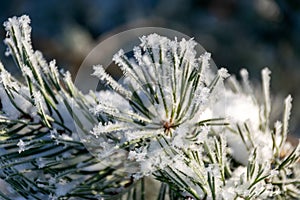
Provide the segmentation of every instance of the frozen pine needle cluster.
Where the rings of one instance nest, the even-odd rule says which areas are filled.
[[[207,108],[211,106],[217,89],[228,75],[226,70],[221,68],[215,77],[209,68],[210,55],[206,53],[197,59],[194,48],[196,44],[193,40],[172,41],[164,37],[153,34],[141,38],[141,45],[134,48],[134,59],[128,58],[121,49],[113,59],[120,67],[124,74],[122,84],[118,83],[109,76],[101,66],[95,66],[94,75],[107,84],[112,90],[99,93],[98,105],[92,109],[92,113],[104,115],[108,122],[104,124],[100,122],[91,132],[96,138],[100,137],[101,141],[108,140],[101,145],[111,147],[100,154],[106,157],[120,150],[124,153],[129,153],[128,157],[129,161],[141,161],[141,169],[134,174],[135,178],[151,174],[157,169],[166,167],[177,154],[173,155],[172,151],[181,147],[195,145],[202,142],[211,126],[225,124],[224,119],[212,116]],[[187,135],[191,140],[186,140]]]
[[[294,146],[287,141],[288,127],[292,99],[290,95],[285,99],[282,110],[282,119],[273,120],[270,92],[270,71],[266,68],[262,70],[262,89],[253,88],[246,68],[240,71],[241,82],[229,75],[226,69],[212,70],[209,52],[198,55],[195,49],[197,43],[192,39],[171,39],[155,34],[141,37],[140,45],[134,47],[132,54],[119,50],[112,59],[124,73],[120,80],[113,79],[101,65],[94,66],[94,75],[105,85],[106,89],[84,95],[74,85],[68,72],[58,71],[55,60],[48,63],[39,51],[32,50],[30,20],[26,16],[9,18],[4,24],[8,36],[4,41],[8,48],[6,54],[11,56],[22,73],[23,79],[16,79],[0,63],[0,199],[211,199],[215,200],[254,199],[297,199],[300,195],[300,170],[299,162],[300,146]],[[158,185],[148,191],[146,185],[150,182]]]

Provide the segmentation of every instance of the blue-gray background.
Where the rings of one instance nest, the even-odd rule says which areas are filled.
[[[272,93],[286,95],[290,92],[294,98],[294,105],[291,132],[300,136],[300,77],[300,0],[206,0],[202,1],[190,0],[78,0],[69,1],[55,0],[50,1],[42,0],[30,0],[26,1],[18,0],[0,1],[0,23],[4,22],[7,18],[16,15],[27,14],[32,18],[33,38],[34,47],[42,51],[48,60],[55,58],[60,66],[68,69],[74,74],[89,51],[105,35],[111,32],[116,32],[136,27],[149,26],[158,26],[176,30],[195,38],[207,51],[211,52],[217,66],[225,66],[233,73],[237,73],[242,67],[246,67],[250,72],[253,79],[260,79],[260,69],[267,66],[272,70]],[[4,55],[5,45],[0,45],[0,58],[13,73],[15,72],[11,62]],[[0,33],[1,40],[6,36],[2,27]]]

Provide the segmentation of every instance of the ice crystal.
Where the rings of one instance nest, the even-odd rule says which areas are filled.
[[[26,143],[22,141],[24,140],[19,140],[19,143],[18,141],[17,145],[19,148],[19,153],[20,153],[26,150]]]

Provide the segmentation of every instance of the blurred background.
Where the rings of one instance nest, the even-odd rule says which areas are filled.
[[[93,47],[109,35],[133,28],[148,26],[157,26],[177,30],[193,38],[208,51],[212,53],[212,57],[218,67],[227,67],[231,73],[237,74],[241,68],[248,68],[252,80],[260,80],[260,70],[265,67],[269,67],[272,72],[272,93],[278,95],[279,99],[291,93],[294,97],[292,119],[290,130],[294,134],[300,137],[300,12],[300,0],[294,0],[183,0],[78,0],[68,1],[54,0],[50,1],[42,0],[29,0],[25,1],[19,0],[5,0],[0,2],[0,22],[2,23],[9,17],[16,15],[28,14],[32,20],[33,42],[34,48],[42,51],[47,60],[56,59],[59,66],[69,70],[75,75],[83,60]],[[13,73],[17,73],[10,59],[4,57],[5,46],[0,44],[0,58],[8,69]],[[0,33],[1,41],[6,36],[2,27]]]

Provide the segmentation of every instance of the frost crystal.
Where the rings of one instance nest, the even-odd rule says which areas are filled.
[[[18,152],[20,153],[26,150],[26,143],[21,140],[19,140],[19,142],[17,144],[18,148],[19,146],[19,151]]]
[[[228,78],[230,76],[227,69],[223,68],[222,67],[219,71],[218,69],[218,73],[221,78],[224,79]]]

